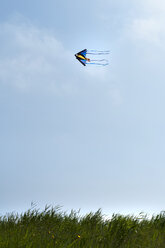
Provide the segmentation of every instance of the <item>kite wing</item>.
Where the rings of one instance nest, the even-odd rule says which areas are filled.
[[[78,59],[80,63],[82,63],[85,67],[86,65],[86,60]]]
[[[85,49],[83,50],[78,53],[77,54],[77,55],[81,55],[86,58],[87,50],[88,49]]]

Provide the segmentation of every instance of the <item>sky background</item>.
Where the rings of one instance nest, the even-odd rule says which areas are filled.
[[[165,204],[164,192],[165,188],[165,71],[165,0],[86,0],[82,1],[72,0],[30,0],[26,1],[18,0],[0,0],[0,146],[0,214],[14,211],[18,212],[27,210],[32,202],[36,203],[38,208],[42,209],[45,205],[62,206],[64,210],[81,209],[82,214],[102,208],[103,213],[109,215],[113,213],[130,214],[137,214],[141,212],[154,214],[164,210]],[[85,48],[89,49],[110,50],[109,60],[111,64],[107,67],[83,66],[75,59],[74,54]]]

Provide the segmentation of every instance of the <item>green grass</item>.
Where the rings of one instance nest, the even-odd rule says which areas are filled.
[[[95,213],[90,213],[84,216],[81,216],[73,210],[69,215],[61,211],[59,207],[51,208],[46,207],[44,211],[41,211],[34,209],[29,210],[21,215],[15,214],[10,214],[0,217],[0,248],[50,248],[54,247],[61,248],[165,248],[165,212],[161,212],[160,214],[149,219],[145,215],[140,215],[137,217],[133,216],[113,215],[109,221],[105,219],[100,210]]]

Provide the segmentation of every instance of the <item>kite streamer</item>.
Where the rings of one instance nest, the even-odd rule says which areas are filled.
[[[90,62],[85,63],[89,65],[91,64],[92,65],[98,65],[105,66],[109,64],[109,61],[105,59],[100,59],[102,60],[90,60]]]
[[[87,50],[87,53],[85,54],[98,55],[107,55],[111,52],[107,50],[107,51],[91,50]]]

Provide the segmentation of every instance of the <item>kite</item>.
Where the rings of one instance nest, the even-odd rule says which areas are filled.
[[[76,59],[79,60],[80,63],[83,63],[81,64],[85,66],[88,65],[92,65],[105,66],[109,64],[108,60],[106,59],[90,59],[86,57],[88,54],[91,55],[108,55],[109,53],[109,51],[105,51],[91,50],[89,50],[85,49],[75,54]]]

